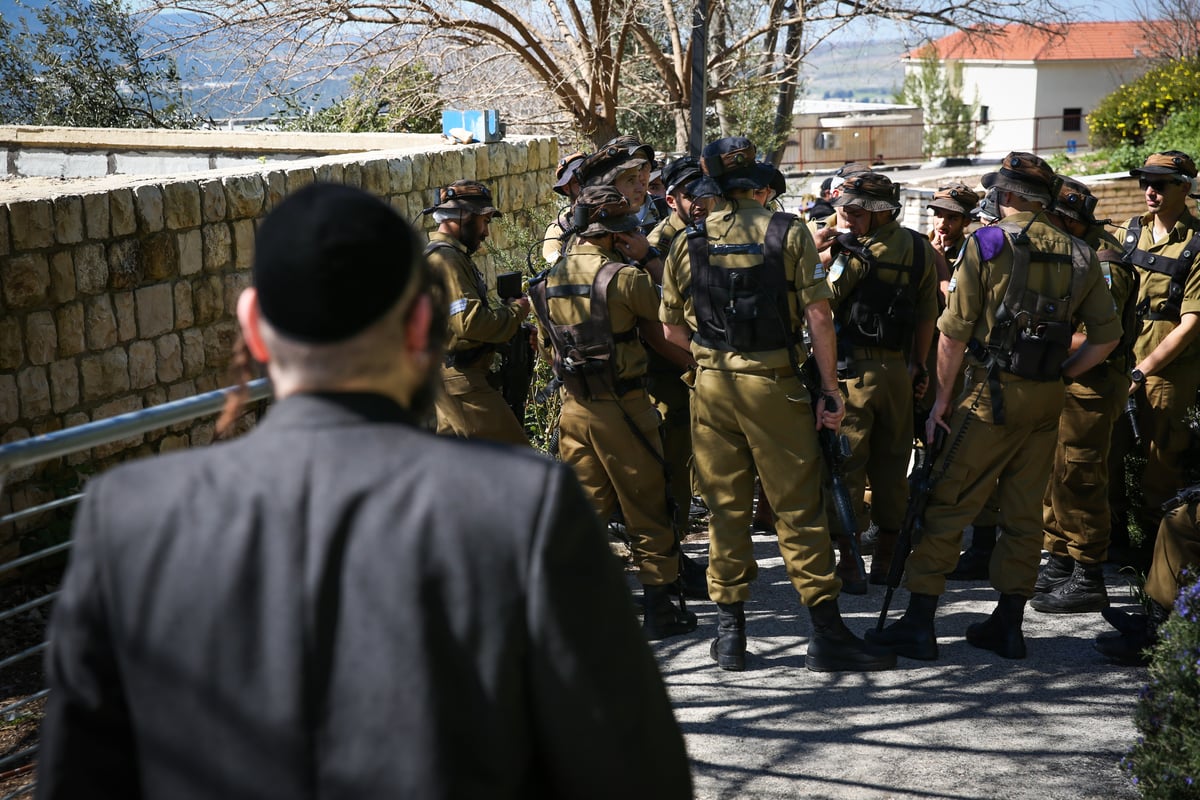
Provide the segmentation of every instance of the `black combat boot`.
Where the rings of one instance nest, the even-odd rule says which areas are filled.
[[[962,553],[954,570],[946,576],[948,580],[986,580],[989,576],[989,567],[990,559],[995,547],[997,532],[996,526],[981,526],[973,528],[972,540],[968,548]]]
[[[854,635],[845,625],[836,598],[809,608],[813,626],[813,633],[804,661],[808,670],[821,672],[838,671],[876,671],[893,669],[896,664],[895,654],[865,642]]]
[[[934,620],[938,599],[936,595],[912,593],[906,611],[900,619],[882,631],[868,630],[864,636],[867,641],[905,657],[920,660],[932,661],[937,659],[938,652]]]
[[[1050,554],[1045,565],[1040,568],[1034,588],[1035,595],[1050,592],[1063,585],[1070,579],[1074,571],[1075,561],[1069,556],[1062,556]]]
[[[656,640],[693,632],[697,626],[697,619],[694,613],[681,610],[673,604],[670,598],[671,587],[664,585],[648,585],[643,586],[643,632],[647,639]]]
[[[1108,606],[1108,598],[1101,564],[1086,565],[1075,561],[1073,571],[1066,581],[1049,592],[1035,595],[1029,604],[1034,609],[1043,613],[1086,613],[1100,611]]]
[[[872,522],[866,531],[862,532],[860,539],[860,554],[865,556],[874,554],[876,544],[878,539],[879,529],[876,523]]]
[[[710,654],[721,669],[729,671],[744,671],[745,667],[746,643],[744,603],[737,602],[729,604],[718,603],[718,620],[717,637],[710,646]]]
[[[1150,660],[1147,650],[1158,641],[1157,632],[1158,628],[1167,618],[1169,610],[1151,600],[1148,614],[1135,614],[1108,607],[1101,610],[1102,616],[1116,628],[1117,632],[1110,632],[1099,635],[1094,642],[1095,649],[1111,661],[1128,666],[1147,666]]]
[[[870,569],[869,582],[873,585],[886,585],[894,556],[899,533],[896,529],[878,529],[874,555]]]
[[[1006,659],[1022,659],[1026,657],[1026,647],[1022,632],[1023,613],[1026,602],[1026,597],[1013,594],[1001,594],[996,609],[985,621],[968,626],[966,633],[966,641],[973,646],[994,651]]]
[[[842,581],[842,593],[854,595],[864,595],[868,593],[868,586],[866,576],[861,576],[859,571],[861,563],[855,555],[848,538],[838,538],[838,545],[839,553],[836,574]],[[859,534],[852,534],[857,538]]]

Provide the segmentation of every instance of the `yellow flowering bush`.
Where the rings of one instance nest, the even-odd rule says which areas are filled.
[[[1140,145],[1159,128],[1177,111],[1193,106],[1200,101],[1200,58],[1187,58],[1166,63],[1151,70],[1137,80],[1122,86],[1102,100],[1088,118],[1091,145],[1095,147],[1113,146],[1123,143]]]

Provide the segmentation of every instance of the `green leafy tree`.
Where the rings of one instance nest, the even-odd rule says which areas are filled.
[[[143,55],[133,18],[121,0],[58,0],[30,10],[32,14],[19,17],[16,23],[0,18],[0,123],[84,127],[156,127],[177,128],[196,127],[201,120],[188,111],[174,62],[162,56]]]
[[[302,103],[294,98],[281,98],[286,106],[276,119],[281,129],[324,132],[399,132],[432,133],[441,131],[441,100],[435,89],[436,83],[433,73],[424,64],[409,64],[393,69],[371,67],[351,78],[349,93],[323,108],[309,114]]]
[[[962,156],[979,151],[978,131],[973,121],[978,113],[978,102],[966,103],[962,97],[962,63],[953,62],[943,65],[933,47],[926,47],[920,54],[916,68],[907,72],[903,83],[895,98],[897,102],[924,108],[923,153],[927,157]]]
[[[1142,145],[1177,112],[1195,107],[1200,101],[1200,58],[1190,57],[1167,62],[1154,68],[1136,80],[1122,86],[1102,100],[1088,117],[1089,134],[1092,145],[1103,147],[1123,144]]]

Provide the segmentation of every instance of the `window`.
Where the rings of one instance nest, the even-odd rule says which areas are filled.
[[[1082,130],[1082,108],[1063,108],[1063,121],[1062,130],[1065,132]]]
[[[831,150],[840,148],[840,135],[836,133],[826,132],[821,132],[817,134],[815,145],[817,150]]]
[[[981,105],[979,108],[979,123],[982,125],[987,125],[989,121],[989,107],[985,105]]]

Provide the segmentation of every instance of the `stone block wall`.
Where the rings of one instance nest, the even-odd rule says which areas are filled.
[[[429,152],[381,151],[193,173],[169,178],[133,178],[95,190],[59,183],[53,195],[0,202],[0,443],[6,443],[227,386],[229,353],[238,333],[235,312],[237,296],[249,283],[256,224],[287,194],[316,180],[356,185],[385,199],[410,221],[433,202],[435,188],[467,176],[487,182],[507,220],[555,210],[551,187],[558,146],[552,139],[531,138],[488,144],[433,148]],[[52,499],[84,472],[127,457],[211,442],[214,420],[207,419],[96,448],[91,452],[9,474],[0,496],[0,514]],[[0,561],[5,548],[23,531],[0,531]],[[504,228],[493,226],[492,246],[506,248]],[[485,271],[494,271],[486,257],[480,257]]]

